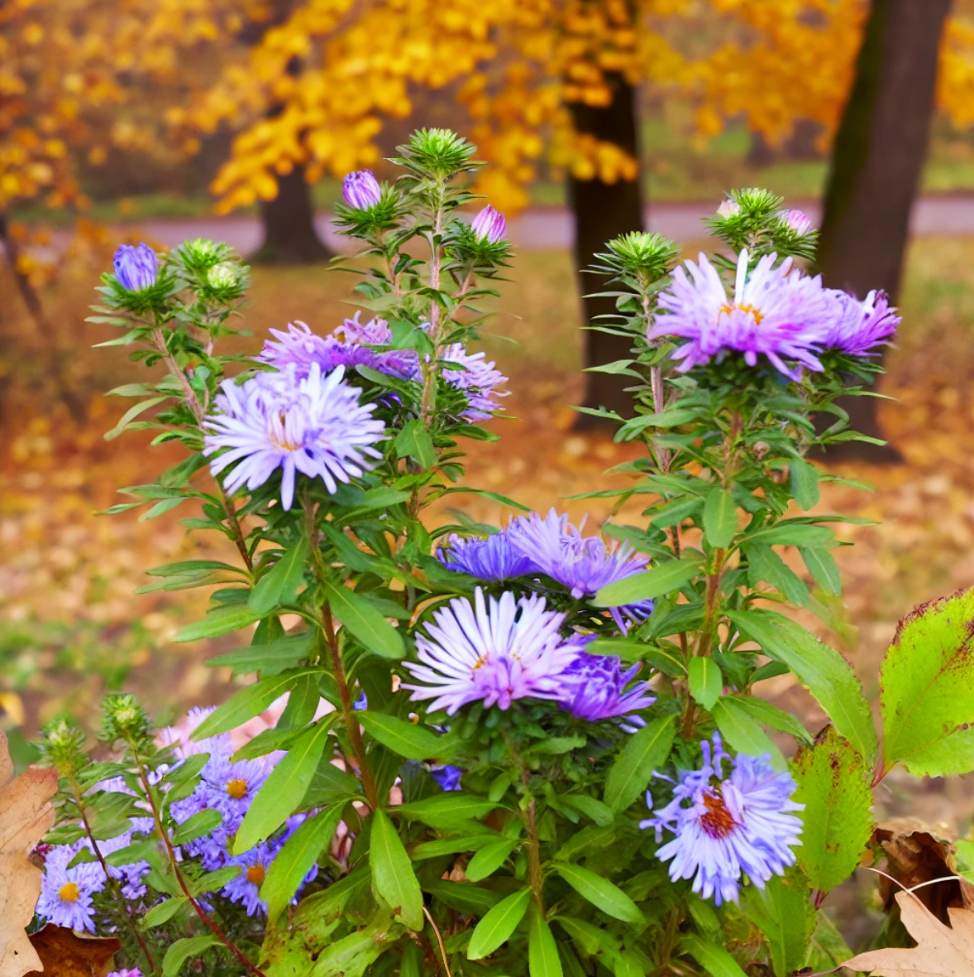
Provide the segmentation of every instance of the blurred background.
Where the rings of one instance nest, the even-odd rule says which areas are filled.
[[[872,491],[828,485],[820,506],[876,521],[839,530],[850,545],[836,554],[849,583],[841,598],[819,595],[835,612],[830,639],[849,654],[870,694],[878,692],[877,663],[900,617],[919,603],[974,583],[974,278],[974,0],[10,0],[0,5],[0,721],[23,762],[39,723],[65,707],[89,722],[104,689],[122,687],[144,693],[161,719],[228,695],[231,676],[204,663],[235,640],[174,646],[170,636],[206,604],[200,592],[135,594],[149,566],[218,552],[218,542],[186,535],[179,510],[148,519],[95,515],[120,500],[116,489],[150,480],[175,457],[140,432],[105,440],[127,405],[103,392],[141,377],[118,348],[91,349],[113,334],[83,320],[117,244],[145,240],[160,248],[200,234],[228,241],[254,261],[253,303],[239,348],[256,350],[267,330],[298,318],[324,334],[351,313],[348,276],[327,273],[327,260],[342,246],[328,228],[343,173],[366,166],[387,177],[385,158],[414,126],[451,126],[475,142],[486,166],[477,189],[507,214],[517,255],[483,344],[509,379],[511,419],[493,423],[503,442],[472,445],[468,481],[542,508],[582,509],[562,497],[619,482],[603,471],[636,453],[571,409],[575,403],[626,409],[619,378],[582,370],[626,353],[581,324],[605,308],[580,296],[599,282],[575,273],[610,236],[645,225],[675,237],[690,255],[706,244],[702,221],[732,186],[767,186],[810,215],[821,229],[819,268],[827,283],[859,293],[884,287],[903,309],[904,322],[878,399],[856,401],[858,427],[891,443],[821,459],[830,472],[873,484]],[[967,823],[970,805],[960,785],[948,810],[933,784],[915,813]],[[774,690],[815,729],[815,709],[800,688]],[[497,522],[505,514],[481,500],[467,511]],[[902,801],[895,779],[887,798],[891,811]],[[588,504],[595,524],[610,513]]]

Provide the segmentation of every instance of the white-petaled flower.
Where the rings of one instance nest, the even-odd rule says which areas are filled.
[[[402,684],[412,692],[412,700],[433,699],[429,711],[444,709],[451,715],[466,704],[481,699],[486,707],[497,705],[505,711],[513,700],[524,698],[558,699],[562,688],[558,676],[574,661],[586,642],[579,636],[563,637],[560,631],[567,615],[547,609],[544,598],[534,595],[518,599],[509,591],[498,598],[486,598],[479,587],[475,592],[473,604],[468,598],[455,598],[445,607],[433,613],[435,624],[426,625],[426,635],[418,634],[416,640],[419,663],[403,663],[419,684]]]
[[[215,402],[219,413],[207,418],[204,454],[208,456],[227,448],[210,462],[214,477],[234,465],[225,479],[225,489],[231,493],[245,486],[250,492],[262,486],[280,468],[282,508],[291,509],[297,472],[323,481],[330,494],[337,491],[338,482],[347,483],[354,477],[361,477],[381,453],[374,447],[384,436],[384,423],[371,417],[375,404],[359,404],[359,390],[343,382],[344,369],[340,367],[324,376],[316,363],[312,363],[307,376],[299,380],[292,365],[283,373],[260,374],[239,385],[232,380],[224,381]]]

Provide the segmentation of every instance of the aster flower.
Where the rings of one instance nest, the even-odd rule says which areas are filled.
[[[274,854],[267,842],[262,842],[241,855],[227,858],[226,864],[240,868],[239,874],[223,887],[222,894],[231,901],[243,905],[248,916],[266,916],[268,906],[259,896],[259,891],[273,860]]]
[[[488,203],[476,216],[471,223],[471,228],[476,236],[482,241],[488,244],[495,244],[505,237],[507,228],[505,216]]]
[[[737,900],[740,883],[745,876],[760,889],[774,875],[780,875],[796,860],[792,848],[800,843],[801,821],[791,813],[805,808],[790,799],[797,786],[789,774],[775,772],[766,758],[741,755],[731,759],[723,750],[720,733],[713,734],[713,755],[708,741],[702,741],[703,767],[698,770],[684,772],[675,784],[671,803],[655,811],[649,791],[646,802],[655,816],[640,823],[641,829],[654,828],[659,842],[665,829],[676,836],[656,852],[661,861],[670,861],[669,874],[673,881],[693,878],[693,891],[705,898],[713,896],[716,904]],[[730,777],[724,779],[723,761],[731,765]]]
[[[128,291],[137,292],[152,287],[156,283],[158,275],[158,262],[156,253],[144,242],[136,246],[122,245],[116,250],[113,261],[115,276],[120,285]]]
[[[674,271],[671,289],[659,295],[660,315],[647,336],[649,342],[665,336],[689,340],[671,354],[679,362],[678,372],[684,372],[732,352],[742,353],[748,366],[757,366],[759,356],[765,356],[777,370],[792,380],[799,379],[801,366],[817,372],[823,368],[815,353],[820,349],[833,307],[819,277],[809,278],[794,268],[790,257],[776,267],[777,254],[763,256],[750,273],[748,250],[740,251],[733,296],[728,296],[719,274],[702,253],[697,263],[686,261],[690,276],[680,267]]]
[[[562,708],[576,717],[592,722],[620,717],[625,717],[640,725],[639,718],[627,715],[651,705],[657,700],[650,692],[649,682],[639,682],[627,691],[626,687],[641,669],[638,663],[623,673],[619,657],[594,655],[583,651],[559,677],[561,688],[559,702]]]
[[[83,841],[70,845],[58,846],[51,849],[45,858],[41,892],[36,909],[37,914],[48,921],[65,928],[90,933],[95,933],[93,896],[104,888],[107,879],[98,862],[83,862],[69,868],[70,863],[84,846]]]
[[[367,209],[379,203],[381,199],[381,187],[371,170],[353,171],[344,177],[342,188],[343,197],[348,206],[358,209]]]
[[[896,309],[890,306],[885,292],[872,290],[862,302],[843,291],[830,289],[825,292],[833,300],[833,316],[828,326],[824,346],[852,356],[867,356],[879,345],[885,344],[892,339],[901,320]]]
[[[460,783],[463,772],[460,768],[452,765],[439,765],[431,768],[430,772],[432,777],[444,792],[456,791],[461,789]]]
[[[466,598],[455,598],[433,615],[436,624],[426,625],[426,634],[418,633],[416,641],[419,663],[403,663],[420,684],[402,684],[412,692],[412,701],[431,699],[430,711],[445,709],[450,716],[467,703],[481,699],[486,707],[509,708],[513,700],[524,698],[557,699],[559,692],[559,676],[582,648],[582,639],[576,636],[566,639],[559,633],[567,615],[546,609],[544,598],[534,595],[518,600],[508,591],[499,598],[486,598],[480,588],[476,589],[473,603]]]
[[[468,353],[462,344],[456,343],[444,348],[440,357],[441,362],[459,364],[463,369],[445,369],[441,372],[447,382],[461,390],[468,396],[468,407],[461,416],[471,421],[487,420],[500,409],[494,398],[507,396],[509,392],[501,392],[496,389],[509,379],[495,369],[495,362],[486,362],[486,354],[482,352],[473,354]]]
[[[650,558],[636,552],[630,544],[608,546],[601,537],[583,537],[581,533],[584,523],[577,528],[569,523],[567,514],[559,516],[552,508],[546,517],[536,513],[514,519],[505,534],[513,548],[533,560],[541,572],[568,588],[574,598],[592,597],[602,587],[645,570]],[[628,629],[622,614],[634,619],[646,618],[653,610],[653,601],[646,601],[612,609],[612,614],[621,631]]]
[[[792,209],[781,213],[781,218],[790,230],[796,234],[803,236],[809,233],[812,229],[812,222],[803,211],[796,209]]]
[[[126,899],[136,901],[146,894],[145,878],[151,870],[147,861],[142,860],[120,866],[109,865],[108,872],[111,877],[121,883],[121,892]],[[111,839],[98,841],[99,851],[105,856],[129,846],[132,842],[132,832],[128,832]],[[91,849],[90,842],[86,846]]]
[[[237,831],[254,798],[267,779],[269,770],[264,758],[233,762],[228,755],[218,755],[212,757],[202,769],[200,792],[205,802],[204,806],[218,811],[224,816],[223,828],[226,833],[233,834]]]
[[[484,537],[462,537],[454,533],[437,549],[437,556],[446,568],[459,572],[463,572],[482,580],[496,582],[541,572],[536,563],[517,549],[503,531]]]
[[[130,969],[113,971],[107,977],[143,977],[141,970],[138,968],[132,968]]]
[[[374,446],[383,436],[383,423],[371,417],[375,404],[359,404],[359,390],[343,382],[342,367],[325,376],[314,362],[306,378],[298,381],[292,367],[283,373],[258,375],[238,386],[232,379],[224,381],[215,402],[219,412],[206,420],[205,456],[227,449],[211,460],[211,472],[215,477],[234,464],[224,486],[230,494],[245,486],[250,492],[260,487],[280,468],[282,473],[281,502],[285,511],[292,507],[297,471],[311,478],[321,478],[330,494],[337,492],[337,482],[348,483],[352,477],[360,477],[370,465],[369,459],[382,457]]]

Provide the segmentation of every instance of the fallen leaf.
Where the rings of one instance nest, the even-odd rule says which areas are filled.
[[[862,953],[841,965],[853,970],[891,977],[974,977],[974,911],[948,907],[950,926],[943,925],[912,893],[900,892],[895,896],[903,923],[918,945],[911,949],[889,948]]]
[[[0,977],[22,977],[25,973],[39,969],[41,962],[25,931],[32,918],[41,887],[41,871],[29,861],[29,856],[45,832],[53,826],[55,815],[51,802],[57,787],[58,776],[54,769],[30,768],[14,780],[5,733],[0,730]]]
[[[116,937],[92,937],[81,935],[69,929],[47,924],[31,935],[30,940],[38,954],[43,968],[43,975],[38,971],[33,971],[25,977],[105,977],[114,969],[113,956],[122,946]]]

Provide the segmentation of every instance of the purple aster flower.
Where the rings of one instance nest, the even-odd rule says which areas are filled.
[[[678,372],[684,372],[734,351],[743,354],[746,363],[753,368],[762,354],[787,378],[798,380],[801,366],[817,372],[823,368],[815,354],[822,345],[833,308],[819,277],[810,278],[793,269],[790,257],[775,268],[776,254],[763,256],[749,274],[749,253],[744,249],[738,257],[734,294],[729,298],[718,272],[702,253],[697,264],[687,260],[688,277],[684,268],[675,269],[670,290],[660,293],[659,304],[662,310],[647,337],[649,342],[662,337],[675,337],[689,340],[671,354],[679,362]]]
[[[591,597],[604,586],[643,571],[649,563],[649,558],[636,552],[629,543],[609,545],[600,537],[584,537],[580,534],[585,522],[577,528],[569,523],[567,514],[559,516],[552,508],[546,517],[536,513],[514,519],[505,533],[514,549],[531,558],[543,573],[569,589],[573,598]],[[651,614],[654,604],[650,600],[610,610],[621,631],[628,630],[623,614],[638,621]]]
[[[649,707],[657,700],[650,692],[649,682],[637,682],[629,691],[625,688],[640,671],[638,663],[623,673],[619,657],[594,655],[583,651],[560,676],[561,692],[559,700],[561,707],[578,718],[593,722],[620,717],[631,719],[639,725],[638,717],[629,717],[629,713]]]
[[[901,320],[895,308],[890,307],[885,292],[872,290],[862,302],[844,291],[828,289],[827,293],[834,302],[833,317],[828,326],[824,346],[852,356],[865,356],[870,354],[876,346],[887,343],[892,339]]]
[[[131,901],[136,901],[146,894],[145,877],[150,873],[150,867],[147,861],[143,860],[120,866],[109,866],[108,871],[110,876],[121,883],[121,891],[124,897]],[[111,839],[98,841],[99,851],[105,856],[124,848],[132,843],[132,833],[128,832]],[[91,848],[90,841],[87,846]]]
[[[265,758],[233,762],[227,755],[216,755],[209,760],[201,772],[201,793],[205,800],[205,806],[219,811],[223,816],[223,831],[232,835],[238,830],[250,805],[267,778],[269,771]]]
[[[661,861],[672,860],[668,872],[673,881],[693,878],[693,891],[705,898],[713,896],[717,905],[724,901],[736,901],[743,876],[759,888],[796,861],[792,847],[800,844],[801,820],[790,813],[805,808],[790,799],[797,786],[789,774],[774,771],[767,759],[742,755],[732,758],[723,751],[720,733],[713,734],[713,756],[708,741],[702,741],[703,768],[683,773],[675,784],[671,803],[655,811],[649,791],[646,802],[655,816],[640,823],[641,829],[654,828],[659,842],[664,828],[676,836],[656,852]],[[725,759],[731,766],[730,776],[725,780],[722,766]]]
[[[559,633],[567,615],[546,609],[544,598],[534,595],[517,600],[512,592],[504,592],[499,599],[487,598],[479,587],[472,602],[466,598],[455,598],[432,615],[436,623],[426,625],[426,634],[418,633],[416,641],[419,663],[404,663],[404,667],[422,684],[402,686],[412,691],[412,701],[434,699],[429,708],[434,712],[445,708],[450,716],[467,703],[481,699],[488,708],[496,704],[504,711],[510,707],[512,700],[524,698],[557,699],[559,694],[559,676],[582,648],[583,641],[578,635],[566,639]]]
[[[456,343],[444,348],[440,356],[441,362],[459,364],[463,369],[444,369],[441,374],[451,384],[464,392],[468,398],[468,407],[462,416],[471,421],[487,420],[495,413],[501,409],[495,398],[509,395],[509,392],[501,392],[496,389],[509,379],[495,369],[495,362],[486,362],[486,353],[469,354],[461,343]]]
[[[224,484],[230,494],[245,486],[250,492],[264,484],[279,467],[282,471],[281,502],[285,511],[292,507],[297,471],[311,478],[322,478],[329,493],[336,493],[338,482],[348,483],[352,477],[360,477],[370,465],[369,459],[382,457],[374,446],[383,438],[384,424],[371,417],[375,404],[359,404],[359,390],[343,382],[344,370],[340,367],[326,376],[314,362],[306,379],[298,380],[291,369],[279,374],[260,374],[238,386],[232,379],[224,381],[215,402],[219,412],[206,420],[205,455],[227,448],[210,462],[214,477],[234,465]]]
[[[792,209],[781,213],[781,218],[792,232],[798,235],[803,236],[809,233],[812,229],[812,222],[803,211],[796,209]]]
[[[368,209],[379,203],[381,198],[381,187],[371,170],[353,171],[344,177],[342,187],[343,197],[348,206],[358,209]]]
[[[159,745],[163,747],[171,745],[175,747],[175,756],[181,761],[191,756],[205,753],[211,756],[218,754],[230,755],[234,752],[229,733],[223,733],[198,741],[192,739],[192,735],[205,719],[215,711],[215,706],[208,707],[194,707],[190,709],[185,719],[181,720],[177,726],[163,727],[158,733],[156,738]]]
[[[132,969],[114,971],[107,976],[109,977],[143,977],[141,970],[138,968],[130,968]]]
[[[437,551],[437,556],[446,568],[459,572],[463,572],[482,580],[493,582],[540,573],[540,569],[532,559],[522,553],[513,545],[504,531],[484,537],[462,537],[453,533]]]
[[[452,765],[441,765],[432,767],[430,771],[431,775],[444,792],[448,792],[460,790],[462,785],[460,783],[463,772],[460,768]]]
[[[136,292],[149,288],[156,283],[158,275],[158,262],[156,253],[144,242],[136,246],[121,245],[114,254],[114,270],[116,279],[125,290]]]
[[[69,864],[84,846],[83,841],[74,844],[54,847],[46,854],[41,892],[36,909],[38,915],[58,926],[83,932],[95,933],[93,896],[104,888],[107,879],[98,862],[84,862],[69,868]]]
[[[241,855],[229,857],[226,864],[240,868],[239,874],[222,888],[222,894],[232,902],[242,904],[248,916],[266,916],[268,906],[258,895],[274,856],[271,847],[264,841]]]
[[[505,216],[488,203],[476,216],[471,223],[471,227],[475,235],[483,242],[490,244],[496,244],[505,237],[507,228]]]
[[[365,324],[360,322],[361,310],[357,310],[352,318],[346,318],[343,323],[334,330],[334,336],[342,342],[347,344],[386,345],[393,343],[393,336],[387,321],[375,316]]]

